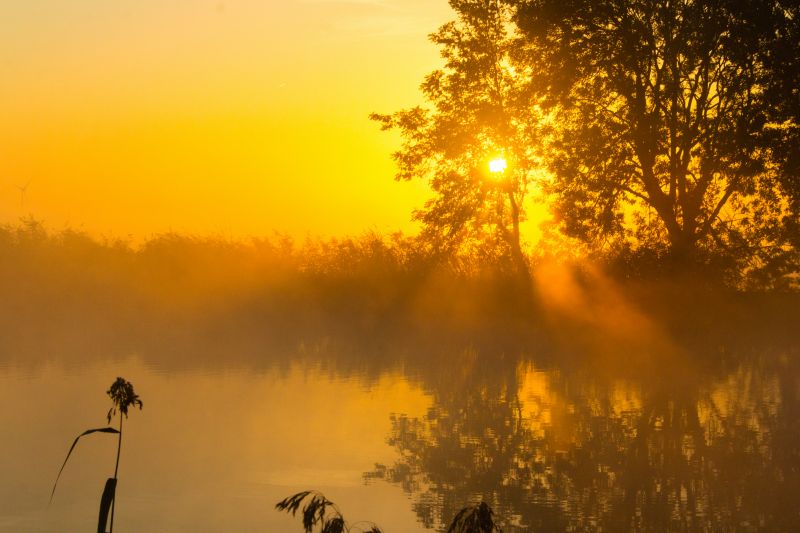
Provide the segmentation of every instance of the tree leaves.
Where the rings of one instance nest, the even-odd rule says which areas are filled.
[[[454,257],[476,255],[493,255],[504,260],[511,260],[520,273],[527,273],[527,263],[522,250],[518,224],[525,219],[525,200],[538,168],[537,149],[538,119],[537,110],[520,81],[526,78],[518,73],[509,8],[496,0],[456,0],[449,2],[457,17],[429,37],[440,49],[445,66],[429,74],[420,87],[429,105],[399,111],[390,115],[372,114],[371,118],[380,124],[382,130],[397,129],[403,138],[401,148],[393,154],[398,167],[396,178],[400,180],[421,179],[427,181],[434,195],[423,208],[414,212],[414,218],[425,224],[420,240],[433,251],[432,255],[450,260]],[[488,162],[499,155],[508,160],[508,169],[501,177],[489,175]]]
[[[98,516],[98,533],[106,533],[106,526],[110,512],[113,517],[113,507],[115,498],[117,482],[117,478],[108,478],[101,496],[101,501]]]
[[[785,238],[770,227],[786,215],[780,187],[789,194],[781,173],[789,169],[783,147],[800,145],[800,129],[782,128],[783,137],[764,134],[771,116],[778,122],[796,120],[788,110],[796,98],[790,90],[793,67],[800,63],[796,37],[788,47],[785,36],[792,34],[790,15],[781,2],[743,0],[731,2],[635,0],[507,0],[515,10],[515,22],[522,33],[531,75],[527,83],[558,119],[552,127],[553,139],[546,151],[563,231],[596,245],[612,240],[621,245],[659,248],[666,242],[673,257],[697,261],[714,254],[730,255],[742,267],[757,250],[781,251]],[[778,53],[788,69],[774,62]]]

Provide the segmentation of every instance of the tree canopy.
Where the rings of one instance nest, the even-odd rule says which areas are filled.
[[[790,96],[780,89],[786,81],[777,57],[796,63],[800,48],[788,38],[799,11],[776,1],[667,0],[599,1],[533,0],[515,3],[516,21],[534,71],[528,83],[557,111],[549,153],[558,213],[566,232],[586,240],[614,239],[618,242],[664,248],[680,261],[697,261],[705,253],[723,254],[746,269],[763,267],[788,252],[783,226],[791,219],[786,173],[791,163],[782,150],[785,143],[797,138],[796,114],[774,112]]]
[[[399,165],[398,179],[428,179],[435,196],[416,215],[424,224],[423,236],[439,250],[450,251],[477,243],[504,244],[512,257],[522,256],[518,222],[525,217],[524,202],[532,183],[552,194],[551,209],[560,230],[598,250],[618,253],[646,250],[683,266],[717,262],[738,273],[761,276],[763,284],[797,283],[800,201],[800,143],[798,83],[800,79],[800,9],[797,2],[766,0],[450,0],[457,18],[430,37],[442,50],[444,67],[427,76],[421,88],[430,105],[374,117],[386,128],[398,128],[405,141],[395,157]],[[509,158],[509,172],[501,185],[488,179],[485,161],[497,153]],[[537,178],[539,165],[547,166],[547,179]]]
[[[447,255],[464,251],[479,255],[499,253],[513,260],[520,269],[527,270],[522,250],[519,224],[526,217],[524,203],[536,168],[537,110],[530,105],[526,87],[514,54],[515,50],[511,25],[511,8],[498,1],[450,1],[457,19],[444,25],[429,38],[440,47],[444,66],[428,75],[420,87],[431,108],[416,107],[387,115],[374,114],[370,117],[379,122],[384,129],[398,129],[405,140],[394,156],[398,164],[397,180],[427,179],[435,195],[414,216],[424,224],[423,238],[436,253]],[[489,161],[501,157],[507,162],[506,170],[493,173],[489,170]]]

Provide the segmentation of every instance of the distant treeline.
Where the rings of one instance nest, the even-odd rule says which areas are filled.
[[[646,308],[649,321],[659,312],[671,319],[698,315],[688,326],[680,322],[676,327],[694,329],[705,317],[736,315],[736,309],[757,310],[767,294],[744,294],[711,285],[700,277],[662,279],[657,282],[635,278],[623,260],[598,267],[585,264],[555,265],[544,258],[530,258],[532,275],[525,279],[501,256],[441,258],[430,254],[418,239],[397,234],[387,236],[370,233],[354,238],[296,241],[286,237],[240,240],[166,233],[139,244],[113,239],[100,240],[77,230],[51,231],[30,218],[18,224],[0,227],[0,289],[4,298],[0,311],[0,359],[46,359],[72,352],[104,356],[171,351],[171,361],[217,361],[263,353],[296,353],[299,345],[309,350],[331,339],[349,339],[371,354],[375,352],[370,343],[399,344],[413,336],[415,352],[425,341],[438,350],[448,342],[458,346],[487,344],[498,350],[516,351],[542,345],[542,331],[575,327],[563,337],[574,338],[592,328],[605,328],[608,317],[629,317]],[[683,299],[710,301],[697,296],[697,290],[717,294],[714,313],[706,313],[695,304],[687,307]],[[797,299],[788,292],[780,298]]]
[[[227,354],[238,341],[272,346],[286,342],[286,349],[295,349],[298,339],[361,335],[364,331],[383,334],[413,326],[419,331],[454,328],[475,330],[507,326],[524,314],[530,302],[517,277],[499,262],[442,262],[426,256],[414,239],[400,235],[365,234],[356,238],[307,241],[301,244],[283,236],[245,241],[165,233],[138,244],[116,239],[99,240],[77,230],[51,231],[30,218],[16,225],[0,226],[0,287],[4,302],[0,308],[1,350],[6,356],[34,351],[61,352],[69,345],[82,350],[147,350],[146,342],[164,346],[177,346],[201,344],[206,352],[218,342]]]

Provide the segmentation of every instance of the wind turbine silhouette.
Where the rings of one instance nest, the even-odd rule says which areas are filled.
[[[20,208],[24,207],[24,205],[25,195],[29,186],[31,182],[29,180],[24,186],[16,185],[15,185],[18,190],[19,188],[20,194]]]

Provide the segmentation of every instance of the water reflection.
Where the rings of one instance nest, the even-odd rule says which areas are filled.
[[[800,364],[794,302],[766,315],[750,304],[695,307],[662,302],[660,318],[645,294],[640,305],[655,316],[645,315],[599,283],[584,293],[558,282],[558,294],[546,294],[536,322],[495,317],[445,328],[446,320],[352,325],[350,319],[299,322],[291,326],[258,312],[180,320],[147,315],[135,321],[81,329],[70,323],[55,327],[49,319],[0,328],[12,334],[0,337],[0,421],[15,437],[4,444],[4,456],[16,459],[1,466],[0,531],[49,531],[52,524],[89,524],[96,519],[97,483],[79,476],[108,477],[88,464],[74,470],[62,495],[74,495],[49,512],[38,507],[40,493],[45,500],[64,447],[77,428],[91,427],[80,415],[105,411],[91,402],[103,401],[109,377],[129,375],[153,402],[126,451],[125,506],[120,518],[130,531],[163,527],[209,531],[237,529],[293,530],[296,521],[272,512],[272,503],[301,490],[319,488],[352,516],[373,520],[391,532],[443,527],[463,506],[485,499],[505,522],[505,531],[658,530],[800,530],[796,496],[800,491]],[[362,487],[362,474],[374,461],[382,464],[365,474],[371,485]],[[134,365],[123,354],[139,353]],[[413,513],[403,492],[411,496]]]
[[[376,460],[391,461],[395,454],[383,441],[390,428],[387,415],[401,404],[408,415],[421,416],[430,404],[426,395],[396,375],[385,375],[370,386],[358,379],[331,378],[328,373],[311,364],[293,364],[287,371],[255,372],[154,372],[138,359],[88,364],[74,371],[50,364],[31,375],[0,372],[0,425],[9,435],[0,444],[0,509],[0,532],[95,531],[99,499],[105,481],[114,471],[116,441],[104,437],[82,439],[62,475],[53,503],[48,506],[49,493],[68,446],[82,428],[106,423],[108,376],[129,375],[148,405],[126,422],[114,531],[188,531],[206,533],[230,531],[298,531],[296,518],[273,511],[274,503],[292,493],[311,487],[319,488],[347,510],[348,516],[380,519],[394,531],[421,531],[400,490],[390,486],[364,487],[360,474]]]
[[[412,496],[415,513],[426,527],[441,528],[468,501],[487,500],[504,521],[507,531],[656,530],[684,531],[751,530],[799,530],[800,515],[794,498],[800,488],[800,409],[797,353],[763,351],[754,356],[722,350],[711,362],[707,354],[692,354],[699,362],[692,368],[672,369],[667,365],[660,371],[623,380],[601,373],[585,373],[585,367],[558,366],[540,372],[531,363],[497,364],[497,354],[467,354],[464,365],[431,387],[433,405],[424,417],[393,416],[388,441],[402,456],[394,465],[378,465],[365,475],[368,480],[383,479],[399,485]]]

